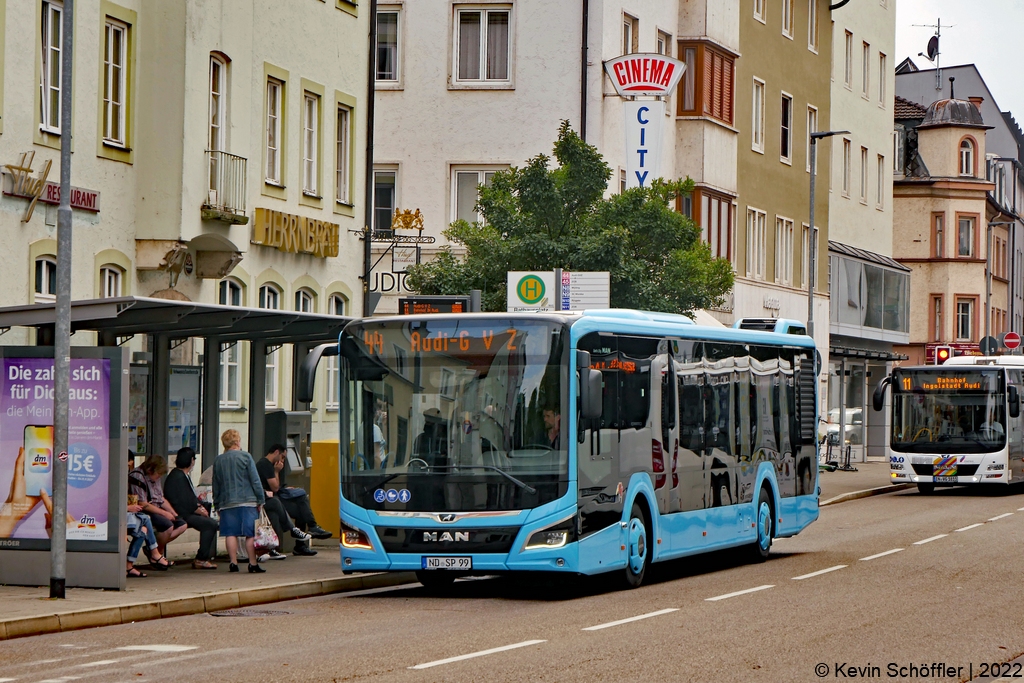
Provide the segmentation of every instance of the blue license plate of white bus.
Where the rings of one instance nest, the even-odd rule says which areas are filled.
[[[429,570],[472,570],[472,557],[422,556],[422,569]]]
[[[933,479],[934,483],[958,483],[958,476],[934,476]]]

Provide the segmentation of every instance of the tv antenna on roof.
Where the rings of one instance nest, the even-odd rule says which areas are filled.
[[[925,27],[935,29],[935,33],[929,40],[926,53],[922,52],[918,55],[926,58],[936,66],[936,81],[935,90],[942,90],[941,77],[940,54],[940,41],[942,24],[940,17],[935,25],[911,25],[917,27]],[[954,25],[947,25],[947,29]]]

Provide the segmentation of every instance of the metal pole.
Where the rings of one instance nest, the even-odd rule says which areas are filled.
[[[987,227],[986,264],[986,300],[985,323],[985,337],[990,336],[991,326],[991,295],[992,261],[991,257],[992,241],[992,225],[990,222]]]
[[[370,283],[372,267],[372,243],[374,208],[374,173],[373,168],[375,104],[376,24],[377,0],[369,0],[369,35],[367,112],[366,135],[365,183],[364,236],[364,264],[362,313],[364,317],[369,315],[370,307]]]
[[[64,599],[66,578],[67,459],[69,408],[70,353],[70,319],[72,256],[72,214],[70,202],[71,186],[73,16],[74,0],[64,0],[62,20],[61,65],[61,144],[60,199],[58,211],[55,330],[54,353],[54,451],[58,456],[52,459],[52,526],[50,564],[50,599]]]
[[[812,135],[810,141],[810,196],[808,242],[808,305],[807,328],[808,334],[813,340],[814,336],[814,277],[816,266],[816,244],[814,231],[815,219],[815,194],[816,172],[816,138]]]

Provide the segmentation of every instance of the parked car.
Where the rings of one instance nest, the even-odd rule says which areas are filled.
[[[864,432],[863,409],[859,407],[855,408],[847,408],[845,411],[845,443],[856,445],[864,444]],[[828,411],[828,416],[826,433],[838,435],[839,431],[839,409],[835,408]]]

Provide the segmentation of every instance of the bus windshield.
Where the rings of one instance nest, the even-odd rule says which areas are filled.
[[[347,443],[347,457],[342,458],[342,491],[346,499],[365,508],[379,510],[436,512],[499,511],[532,508],[557,499],[566,493],[569,479],[565,413],[568,366],[564,325],[549,321],[495,318],[411,318],[407,320],[365,321],[350,324],[342,333],[342,443]]]
[[[1001,368],[981,369],[963,369],[946,367],[932,369],[896,370],[893,374],[893,420],[891,446],[894,451],[927,454],[958,454],[995,452],[1002,449],[1006,444],[1005,388],[1004,373]]]

